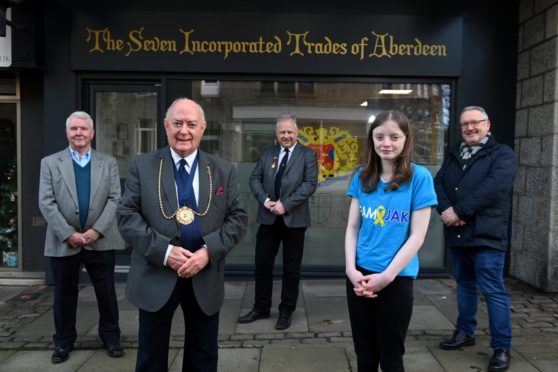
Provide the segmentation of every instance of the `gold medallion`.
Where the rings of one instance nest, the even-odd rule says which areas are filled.
[[[187,207],[182,207],[177,210],[176,214],[176,218],[179,223],[185,225],[187,225],[193,222],[194,218],[194,214],[193,210]]]

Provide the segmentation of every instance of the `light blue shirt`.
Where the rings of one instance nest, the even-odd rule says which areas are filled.
[[[354,175],[348,190],[347,195],[359,200],[361,220],[361,225],[358,236],[356,254],[356,264],[361,267],[374,272],[383,272],[409,237],[411,216],[412,212],[423,208],[437,206],[437,200],[434,188],[432,176],[426,168],[412,163],[413,175],[410,181],[401,185],[394,191],[385,191],[384,189],[388,184],[380,179],[377,188],[371,193],[364,193],[360,180],[361,169]],[[408,265],[398,275],[416,278],[419,268],[418,257],[415,255]]]
[[[91,147],[81,158],[80,160],[79,155],[79,153],[71,148],[70,146],[69,149],[73,160],[79,165],[83,168],[84,167],[88,164],[91,159]]]

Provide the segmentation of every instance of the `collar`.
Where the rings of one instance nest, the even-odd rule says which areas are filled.
[[[292,154],[294,150],[297,145],[297,142],[295,142],[293,146],[289,148],[289,152]],[[285,151],[286,147],[285,149],[284,147],[280,146],[281,150],[280,149],[280,153]]]
[[[69,146],[69,148],[71,155],[72,159],[76,161],[78,164],[85,163],[85,164],[90,160],[91,156],[92,149],[90,146],[90,148],[80,159],[79,154],[78,152],[71,148],[71,146]]]
[[[191,154],[184,158],[183,158],[179,155],[171,148],[170,148],[173,161],[175,165],[176,166],[181,159],[185,159],[188,165],[188,167],[191,167],[197,155],[198,151],[197,149]]]

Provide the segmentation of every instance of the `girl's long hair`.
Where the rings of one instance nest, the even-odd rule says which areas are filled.
[[[411,124],[406,115],[398,111],[384,111],[377,116],[370,127],[367,137],[367,148],[365,160],[366,164],[360,175],[360,179],[364,192],[369,193],[375,190],[378,184],[383,169],[381,159],[376,152],[374,148],[373,133],[374,129],[390,120],[395,122],[405,135],[405,143],[401,154],[394,160],[393,169],[393,176],[391,181],[385,190],[397,190],[401,184],[409,182],[413,175],[411,163],[414,142]]]

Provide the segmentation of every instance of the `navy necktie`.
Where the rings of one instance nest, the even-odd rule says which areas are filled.
[[[179,162],[179,174],[182,179],[183,185],[187,185],[188,177],[189,179],[189,174],[186,170],[186,165],[187,163],[185,159],[181,159]]]
[[[201,227],[199,219],[196,215],[193,221],[187,225],[181,225],[181,246],[193,252],[200,248],[204,243],[201,234]],[[178,173],[182,180],[182,185],[186,188],[190,188],[189,193],[186,189],[178,191],[180,206],[186,206],[194,210],[197,210],[197,204],[195,200],[195,195],[193,189],[192,183],[189,182],[189,174],[186,170],[186,160],[182,158],[179,162],[179,166]],[[190,195],[186,199],[186,194]]]
[[[285,170],[287,164],[289,153],[289,149],[285,147],[285,153],[281,161],[275,180],[275,199],[276,201],[280,199],[281,183],[281,179]]]

